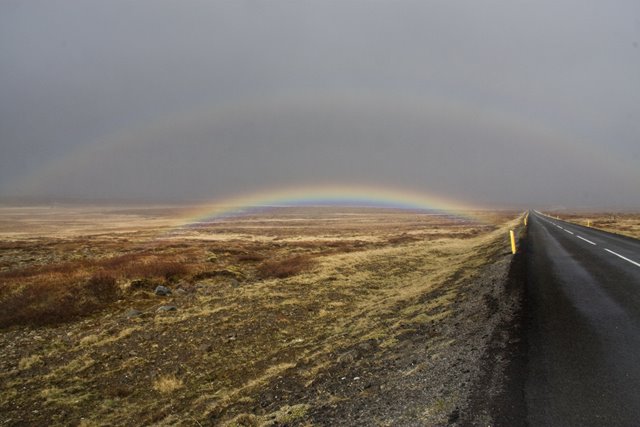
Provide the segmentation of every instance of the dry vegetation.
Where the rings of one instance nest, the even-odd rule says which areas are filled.
[[[347,367],[354,382],[368,375],[362,351],[372,357],[392,354],[413,333],[428,328],[429,345],[435,355],[452,344],[436,325],[448,318],[465,296],[455,287],[504,252],[505,224],[515,213],[485,214],[484,224],[437,215],[385,209],[290,208],[169,231],[171,220],[156,212],[113,210],[113,219],[101,211],[101,225],[91,233],[82,210],[52,216],[23,209],[19,214],[5,210],[0,229],[0,349],[0,425],[156,424],[161,425],[274,425],[309,421],[318,408],[350,400],[350,395],[330,389],[338,366]],[[438,420],[448,408],[446,400],[427,402],[417,419]],[[171,296],[156,296],[153,291],[158,284],[171,288]],[[364,378],[352,393],[372,393]],[[175,311],[157,311],[160,306],[175,306]]]
[[[595,228],[613,233],[624,235],[640,239],[640,214],[636,213],[617,213],[595,212],[570,213],[564,212],[549,212],[554,217],[558,217],[563,220],[586,226],[589,225]]]
[[[155,380],[153,385],[153,389],[163,394],[169,394],[183,387],[184,385],[183,381],[177,378],[173,375],[164,375]]]

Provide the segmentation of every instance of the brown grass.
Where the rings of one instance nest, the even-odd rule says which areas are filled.
[[[95,313],[104,305],[113,301],[111,294],[97,295],[91,290],[78,284],[72,285],[58,281],[49,282],[33,283],[10,293],[4,293],[0,298],[0,327],[24,324],[43,325],[59,323]]]
[[[258,268],[258,273],[260,277],[264,279],[281,278],[287,278],[309,270],[316,264],[310,255],[305,254],[303,255],[298,255],[281,260],[264,261]]]
[[[36,366],[39,366],[43,364],[42,357],[39,355],[32,355],[23,358],[19,361],[18,365],[18,369],[21,370],[26,370]]]
[[[162,278],[168,280],[175,280],[190,273],[190,267],[185,263],[168,259],[164,259],[144,254],[127,254],[122,256],[108,259],[99,263],[101,267],[121,277],[134,278]]]
[[[100,259],[87,259],[42,265],[32,265],[0,272],[0,327],[29,324],[44,325],[66,322],[80,317],[90,315],[106,307],[119,299],[122,295],[119,283],[132,282],[132,289],[151,289],[159,284],[172,284],[184,278],[191,278],[194,273],[200,270],[198,263],[189,263],[172,254],[152,255],[141,252]]]
[[[184,385],[182,380],[174,376],[176,375],[163,375],[154,381],[153,389],[163,394],[168,394],[173,392],[183,387]]]
[[[116,300],[119,296],[120,290],[114,277],[104,272],[96,273],[89,279],[85,288],[87,293],[95,297],[99,302],[108,302]]]
[[[559,213],[553,212],[549,214],[554,217],[558,216],[560,219],[581,225],[586,226],[590,225],[591,227],[613,233],[624,235],[638,239],[640,239],[640,214],[636,213],[621,213],[591,212],[575,213],[563,212]]]
[[[495,250],[504,252],[502,239],[506,233],[462,241],[459,236],[481,229],[485,233],[486,227],[442,218],[397,212],[340,209],[339,213],[315,208],[303,212],[289,211],[265,216],[259,221],[218,222],[159,241],[151,232],[109,233],[96,237],[38,237],[1,247],[5,270],[0,275],[0,325],[55,323],[90,315],[90,319],[42,328],[18,327],[0,332],[0,348],[6,349],[0,379],[6,386],[0,393],[0,410],[7,419],[19,419],[30,425],[108,424],[113,425],[224,425],[229,421],[296,425],[307,409],[296,396],[315,395],[313,381],[336,377],[339,358],[354,357],[346,369],[355,375],[370,368],[367,363],[398,344],[413,330],[432,327],[453,311],[459,297],[452,282],[475,271]],[[153,286],[178,279],[183,290],[168,298],[152,295]],[[177,311],[157,314],[156,305],[175,302]],[[434,333],[426,350],[448,345]],[[142,317],[126,317],[129,307],[143,311]],[[372,359],[359,359],[361,344]],[[241,417],[252,412],[258,404],[263,415]],[[131,290],[133,280],[142,287]]]
[[[237,260],[240,262],[259,262],[264,260],[265,258],[264,256],[257,254],[245,254],[237,256]]]
[[[29,266],[24,268],[0,272],[0,278],[3,282],[7,280],[16,279],[25,279],[32,278],[36,276],[40,276],[60,274],[71,274],[88,266],[88,262],[79,261],[74,262],[67,262],[56,264],[49,264],[41,266]]]
[[[333,255],[360,252],[389,245],[401,245],[437,238],[459,238],[463,232],[479,232],[477,228],[461,225],[450,219],[394,214],[394,223],[388,223],[389,211],[371,212],[354,211],[355,217],[332,217],[336,213],[327,209],[322,215],[302,216],[305,221],[298,221],[298,212],[293,212],[296,221],[288,224],[276,215],[273,223],[269,215],[251,223],[251,228],[242,228],[242,222],[227,224],[210,224],[197,231],[205,236],[233,236],[216,241],[170,240],[151,246],[144,243],[145,235],[138,232],[118,237],[108,234],[88,240],[86,235],[75,235],[68,238],[50,238],[38,236],[36,240],[0,242],[4,257],[0,273],[0,327],[22,324],[45,325],[68,321],[93,314],[123,297],[122,288],[144,296],[139,291],[151,291],[157,285],[232,278],[241,281],[292,277],[317,267],[317,260]],[[42,220],[42,231],[56,229],[47,213]],[[23,224],[18,219],[11,228],[28,230],[33,221]],[[75,213],[81,221],[85,221],[85,214]],[[251,240],[244,239],[248,235],[257,236]],[[287,210],[283,219],[292,213]]]

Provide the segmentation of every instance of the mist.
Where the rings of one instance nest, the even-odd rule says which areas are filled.
[[[37,1],[4,1],[0,5],[0,199],[61,200],[201,201],[272,188],[320,184],[390,186],[433,193],[484,206],[561,206],[581,208],[640,208],[640,5],[636,2],[554,1],[522,2],[491,1],[273,1],[200,2],[140,1],[133,2]]]

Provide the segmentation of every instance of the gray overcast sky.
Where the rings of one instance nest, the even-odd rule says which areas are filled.
[[[379,1],[234,0],[230,1],[57,1],[1,0],[0,15],[0,197],[172,200],[210,199],[272,187],[321,183],[350,183],[402,187],[481,204],[620,208],[640,208],[640,3],[636,1],[476,1]]]

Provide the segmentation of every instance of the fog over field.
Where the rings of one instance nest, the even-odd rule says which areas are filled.
[[[421,191],[484,206],[526,206],[606,209],[640,208],[640,78],[640,2],[552,1],[522,2],[500,1],[251,1],[175,2],[143,0],[134,2],[38,1],[2,1],[0,12],[0,200],[106,200],[173,201],[212,200],[273,188],[312,185],[367,185]]]

